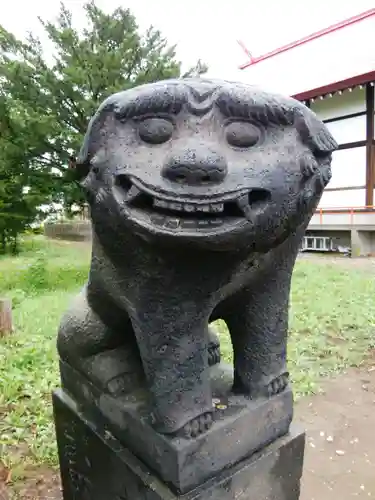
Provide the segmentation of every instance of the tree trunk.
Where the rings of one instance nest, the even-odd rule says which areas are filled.
[[[0,298],[0,337],[4,336],[12,332],[13,328],[12,323],[12,304],[10,299]]]
[[[11,252],[12,250],[12,255],[17,255],[18,253],[18,235],[14,236],[12,243]]]
[[[6,249],[6,236],[5,231],[2,231],[0,238],[1,244],[1,253],[5,253]]]

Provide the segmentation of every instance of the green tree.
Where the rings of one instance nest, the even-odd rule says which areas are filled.
[[[5,106],[0,93],[0,114],[2,118],[0,122],[0,252],[4,252],[9,244],[13,253],[17,252],[17,237],[22,232],[36,219],[40,211],[41,204],[53,201],[51,190],[51,175],[43,170],[27,156],[27,147],[24,147],[26,137],[23,137],[23,126],[21,121],[17,119],[21,115],[16,108],[16,101],[12,109],[8,110]]]
[[[1,161],[3,171],[15,168],[22,173],[19,188],[24,194],[25,178],[29,182],[30,192],[36,192],[40,188],[47,204],[52,199],[63,202],[68,210],[74,203],[83,204],[82,193],[69,174],[69,159],[77,153],[89,120],[101,101],[112,93],[144,83],[181,75],[181,64],[176,60],[175,47],[171,47],[159,31],[151,27],[143,34],[139,31],[135,18],[128,9],[118,8],[108,15],[91,2],[85,5],[86,27],[82,32],[74,27],[71,12],[62,4],[56,22],[40,21],[53,48],[53,61],[49,60],[39,39],[31,35],[24,41],[19,40],[0,25],[0,130],[7,133],[0,138],[3,149]],[[200,74],[206,71],[205,65],[200,61],[186,74]]]

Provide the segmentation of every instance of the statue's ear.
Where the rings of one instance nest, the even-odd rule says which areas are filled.
[[[72,170],[76,169],[76,157],[72,156],[70,156],[69,159],[68,163],[69,167],[69,169],[73,169]]]
[[[78,155],[74,160],[75,170],[75,177],[77,181],[82,182],[88,175],[91,169],[92,147],[92,137],[94,130],[94,121],[95,120],[91,119],[88,126],[87,130],[83,139],[82,145]]]
[[[71,156],[70,156],[68,161],[69,171],[72,173],[71,176],[74,180],[79,182],[83,180],[88,174],[90,170],[90,164],[87,158],[85,161],[79,161],[82,159]]]
[[[101,128],[109,112],[111,115],[112,113],[111,109],[107,114],[103,112],[99,112],[90,119],[82,144],[81,148],[77,157],[74,161],[76,175],[76,179],[81,182],[85,180],[92,168],[92,160],[95,155],[96,151],[100,142],[101,132]]]
[[[294,123],[303,143],[309,147],[316,158],[323,158],[331,155],[334,151],[338,149],[338,145],[325,124],[309,109],[295,108],[294,111]]]

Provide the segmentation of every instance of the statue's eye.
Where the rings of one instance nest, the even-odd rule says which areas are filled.
[[[155,117],[153,118],[147,118],[140,122],[138,126],[138,132],[141,139],[145,142],[152,144],[161,144],[168,141],[171,137],[174,129],[172,122],[162,118]]]
[[[261,136],[260,130],[257,127],[250,123],[244,122],[231,122],[226,128],[225,133],[227,142],[231,145],[236,147],[243,148],[248,148],[254,146],[259,140]]]

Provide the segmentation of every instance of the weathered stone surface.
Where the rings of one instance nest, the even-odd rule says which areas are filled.
[[[225,470],[199,487],[181,495],[164,483],[104,428],[93,421],[89,421],[78,412],[75,404],[64,392],[59,391],[54,394],[54,405],[56,428],[63,484],[64,500],[241,500],[298,500],[303,463],[305,435],[292,427],[288,435],[276,441],[251,457]]]
[[[271,94],[251,86],[200,79],[169,80],[146,85],[110,96],[92,118],[75,168],[89,201],[93,235],[93,249],[88,282],[61,321],[58,340],[64,390],[75,398],[80,407],[102,418],[118,439],[175,488],[184,491],[254,452],[288,431],[292,415],[292,398],[286,362],[289,294],[292,271],[305,230],[331,175],[331,155],[337,146],[324,124],[307,108],[294,99]],[[219,340],[209,324],[218,319],[226,321],[231,337],[234,355],[233,380],[222,387],[214,381],[213,371],[220,359]],[[224,389],[228,409],[221,414],[213,400]]]

